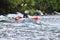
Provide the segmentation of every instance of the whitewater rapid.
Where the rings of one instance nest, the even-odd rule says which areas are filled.
[[[39,16],[39,20],[37,21],[36,21],[29,19],[24,19],[19,21],[7,22],[0,22],[0,40],[60,40],[60,16]]]

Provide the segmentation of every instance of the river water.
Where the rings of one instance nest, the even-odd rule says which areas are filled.
[[[60,40],[60,16],[38,16],[40,17],[38,21],[36,21],[29,19],[25,19],[18,21],[8,22],[10,21],[6,22],[0,22],[0,40]]]

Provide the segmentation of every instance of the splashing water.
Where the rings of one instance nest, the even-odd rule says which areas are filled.
[[[60,26],[59,28],[60,24],[59,26],[60,20],[60,18],[41,18],[37,21],[32,20],[28,19],[24,19],[19,21],[14,22],[16,21],[12,22],[0,22],[0,40],[60,40],[60,28],[59,30]],[[49,17],[48,15],[47,17]]]

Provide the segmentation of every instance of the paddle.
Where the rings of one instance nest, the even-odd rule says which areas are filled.
[[[39,18],[38,17],[34,17],[32,18],[28,18],[36,21],[38,21]],[[23,18],[17,17],[16,16],[15,20],[19,20]]]

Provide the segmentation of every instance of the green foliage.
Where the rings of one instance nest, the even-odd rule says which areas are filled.
[[[34,10],[39,10],[44,11],[44,9],[45,9],[49,6],[53,8],[53,10],[57,10],[56,11],[60,10],[60,0],[0,0],[0,13],[6,13],[19,11],[22,12],[26,10],[29,10],[31,15],[34,15],[32,14],[36,11]],[[23,6],[20,5],[24,4],[23,5]]]
[[[9,3],[10,7],[14,8],[23,1],[21,0],[7,0]]]
[[[15,6],[16,7],[20,4],[22,0],[0,0],[0,10],[1,8],[0,14],[1,12],[4,13],[13,12],[15,10]]]
[[[37,10],[31,9],[30,8],[29,13],[30,15],[34,15],[34,14],[36,11]]]

